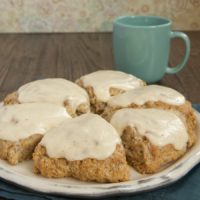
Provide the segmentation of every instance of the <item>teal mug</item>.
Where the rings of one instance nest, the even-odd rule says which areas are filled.
[[[156,16],[124,16],[116,19],[114,23],[113,40],[113,50],[116,69],[122,71],[132,74],[142,79],[148,83],[153,83],[162,79],[165,73],[172,74],[179,72],[185,65],[188,59],[190,51],[190,41],[187,35],[181,32],[175,32],[171,31],[171,26],[172,22],[168,19]],[[181,63],[176,66],[172,68],[168,67],[168,63],[170,47],[170,43],[171,39],[176,37],[180,37],[184,42],[185,46],[185,54]]]

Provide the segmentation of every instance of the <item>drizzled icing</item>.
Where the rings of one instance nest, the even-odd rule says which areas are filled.
[[[173,105],[181,105],[185,103],[185,97],[181,94],[175,90],[167,87],[156,85],[148,85],[150,86],[146,86],[132,90],[130,90],[124,93],[117,96],[113,97],[108,101],[108,105],[113,106],[127,106],[131,104],[132,103],[134,103],[138,105],[142,105],[147,102],[150,101],[159,101],[167,103]]]
[[[166,111],[157,109],[139,109],[123,108],[125,109],[118,110],[113,116],[111,120],[111,124],[115,127],[119,134],[122,135],[125,128],[128,127],[133,127],[137,128],[137,132],[143,136],[149,139],[152,144],[159,146],[163,146],[168,144],[172,144],[176,150],[181,150],[185,148],[188,140],[188,136],[184,122],[176,115],[170,111]]]
[[[47,153],[50,157],[59,158],[65,158],[70,161],[75,160],[82,160],[88,158],[93,158],[101,160],[105,159],[110,156],[114,152],[116,148],[116,144],[120,144],[121,142],[119,135],[113,127],[101,117],[95,114],[84,114],[80,116],[70,120],[66,120],[59,126],[49,131],[43,138],[40,144],[46,147]]]
[[[89,99],[87,93],[80,87],[72,82],[65,79],[59,78],[51,78],[47,79],[37,80],[26,84],[22,86],[18,89],[18,98],[19,102],[23,103],[36,102],[45,102],[63,105],[64,101],[67,100],[70,105],[71,106],[73,111],[75,112],[77,108],[80,104],[84,103],[88,104],[88,109],[89,107]]]
[[[115,88],[125,90],[125,91],[133,89],[140,87],[144,85],[144,82],[141,80],[137,78],[132,75],[124,73],[119,71],[105,70],[100,70],[102,71],[97,71],[86,75],[81,77],[80,79],[82,80],[85,87],[91,86],[92,87],[93,87],[94,92],[98,99],[105,102],[108,101],[111,96],[110,97],[109,89],[111,88]]]
[[[44,134],[45,132],[61,123],[64,119],[68,119],[71,118],[64,107],[57,105],[53,104],[41,103],[27,103],[23,104],[19,104],[7,106],[0,106],[0,139],[12,141],[18,141],[18,140],[26,138],[34,134]]]

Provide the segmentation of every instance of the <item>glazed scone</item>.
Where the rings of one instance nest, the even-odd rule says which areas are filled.
[[[195,134],[196,126],[196,118],[190,102],[186,100],[184,96],[175,90],[167,87],[156,85],[148,85],[150,86],[146,86],[132,90],[130,90],[126,92],[115,97],[112,97],[107,103],[107,107],[106,107],[102,116],[103,117],[109,121],[109,120],[116,111],[122,108],[156,108],[160,109],[169,110],[176,113],[178,116],[183,118],[186,122],[188,131],[190,135],[190,138],[188,142],[188,147],[191,147],[196,139],[196,132]]]
[[[94,114],[84,114],[70,120],[65,120],[62,124],[46,133],[42,140],[36,148],[33,154],[34,172],[46,177],[60,178],[61,177],[73,177],[80,180],[85,181],[108,182],[114,182],[127,181],[129,174],[129,168],[126,161],[124,149],[121,143],[121,140],[118,133],[111,125],[98,115]]]
[[[17,91],[10,94],[4,99],[4,103],[6,104],[27,103],[44,103],[46,102],[65,106],[68,112],[73,117],[90,111],[90,106],[88,94],[80,87],[76,84],[72,82],[65,79],[59,78],[48,78],[50,79],[35,80],[37,81],[30,82],[20,87]]]
[[[134,89],[145,85],[145,82],[137,78],[132,75],[124,73],[124,72],[108,70],[101,70],[83,76],[76,80],[76,83],[80,86],[86,90],[89,95],[90,98],[91,108],[93,112],[99,114],[104,110],[106,103],[111,97],[111,96],[115,96],[128,90]]]
[[[40,141],[45,133],[50,129],[60,124],[64,120],[71,118],[71,117],[63,106],[53,104],[41,103],[32,103],[26,104],[18,104],[5,106],[1,106],[0,109],[0,159],[7,160],[10,164],[14,165],[24,160],[31,158],[33,151],[35,147]]]
[[[190,137],[187,131],[185,122],[175,114],[169,111],[156,109],[139,109],[125,108],[117,111],[112,117],[110,122],[116,129],[120,135],[125,149],[128,163],[132,166],[139,172],[143,174],[154,173],[160,170],[173,161],[175,161],[183,155],[184,155],[187,150],[187,144],[189,139],[194,139]]]

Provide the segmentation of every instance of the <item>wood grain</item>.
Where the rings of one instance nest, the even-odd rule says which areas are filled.
[[[112,53],[112,37],[111,33],[69,33],[65,34],[0,34],[0,98],[2,99],[6,94],[15,90],[23,84],[33,80],[51,77],[64,77],[68,79],[73,80],[84,74],[92,72],[99,69],[112,69],[114,65]],[[191,55],[186,68],[176,75],[166,75],[159,83],[176,89],[182,93],[191,101],[195,103],[200,103],[200,32],[187,32],[191,40]],[[172,49],[170,59],[170,65],[174,66],[174,65],[179,63],[184,52],[184,47],[181,41],[175,39],[172,44]]]

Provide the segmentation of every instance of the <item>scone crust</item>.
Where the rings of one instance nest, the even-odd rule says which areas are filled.
[[[171,162],[175,161],[183,155],[186,151],[186,149],[182,150],[176,150],[171,143],[162,147],[158,147],[158,146],[152,144],[147,138],[142,136],[139,134],[137,129],[132,127],[127,127],[124,131],[122,137],[122,142],[125,148],[126,153],[126,157],[129,165],[136,169],[139,173],[144,174],[150,174],[155,173],[162,169],[162,167],[164,167]]]
[[[13,92],[7,95],[4,99],[4,104],[6,105],[19,104],[20,102],[18,100],[18,94],[15,90],[15,92]]]
[[[37,145],[41,140],[42,139],[42,135],[40,134],[35,134],[31,136],[26,138],[15,142],[11,141],[3,140],[0,139],[0,150],[1,148],[0,155],[0,159],[7,160],[11,165],[15,165],[22,161],[27,160],[32,158],[32,154],[34,150]]]
[[[129,168],[127,164],[125,156],[123,147],[121,145],[117,145],[114,153],[108,158],[104,160],[90,159],[86,159],[79,161],[69,161],[64,158],[51,158],[47,155],[45,147],[39,144],[36,148],[33,154],[34,170],[35,173],[39,173],[43,176],[50,178],[73,177],[83,181],[90,181],[103,182],[101,183],[108,182],[114,182],[127,181],[129,174]]]

